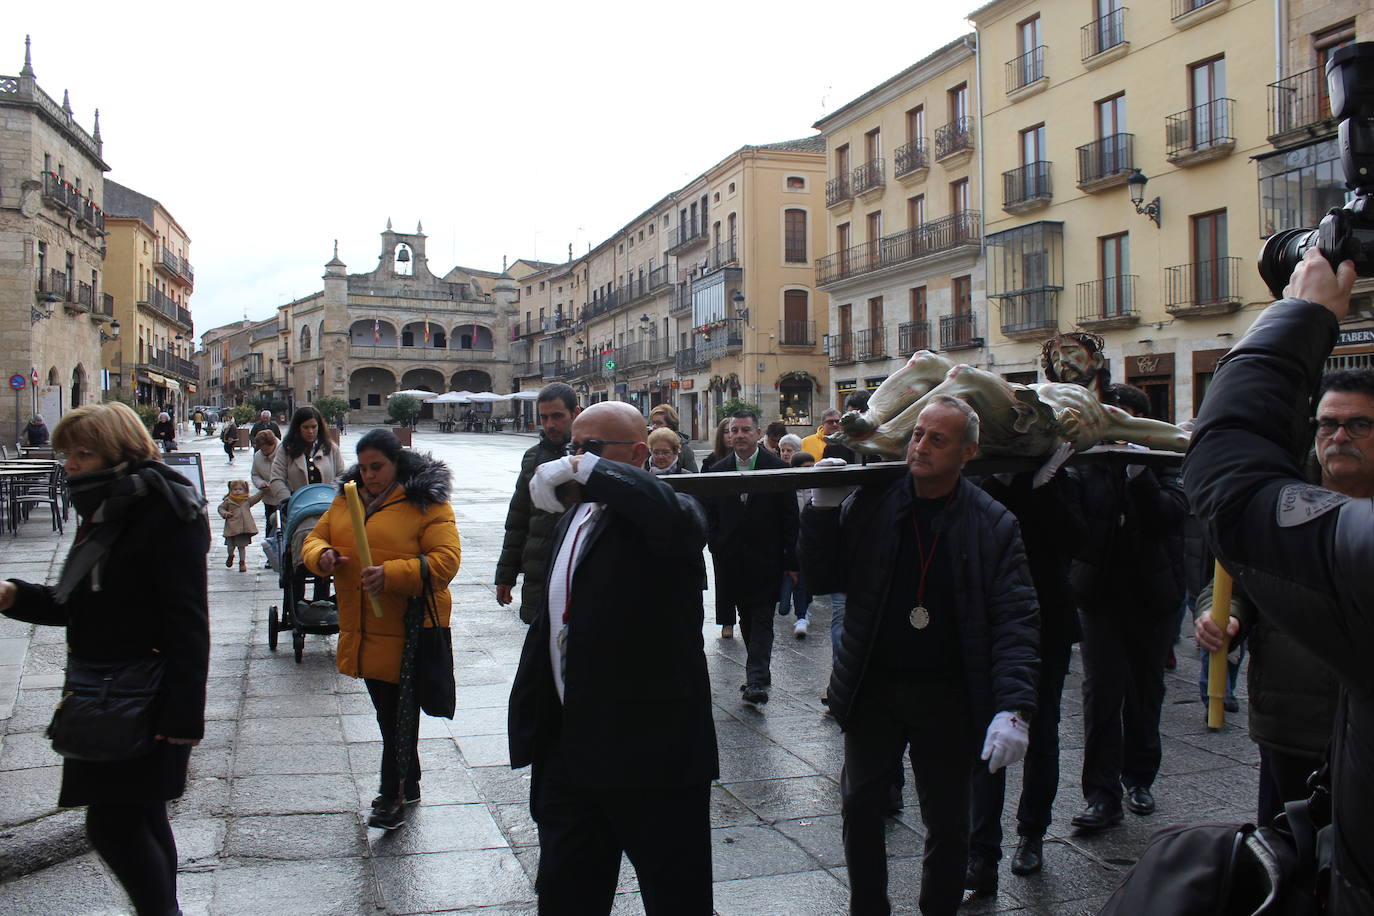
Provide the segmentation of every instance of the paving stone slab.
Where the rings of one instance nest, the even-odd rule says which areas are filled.
[[[505,849],[509,844],[485,803],[470,803],[454,805],[416,805],[409,808],[405,827],[389,833],[374,830],[368,831],[369,853],[378,857],[440,852]]]
[[[819,867],[819,862],[802,848],[779,832],[763,825],[714,828],[711,832],[714,881],[727,881],[739,878],[810,871]]]
[[[374,914],[371,872],[367,859],[312,857],[305,861],[285,862],[264,862],[260,860],[225,860],[215,874],[213,912],[246,916],[342,916]]]
[[[847,912],[849,899],[848,889],[832,875],[822,870],[812,870],[804,873],[725,880],[717,873],[713,895],[715,912],[721,916],[755,916],[766,913],[782,916],[832,916]]]
[[[428,913],[441,910],[468,907],[497,907],[511,904],[522,905],[534,900],[533,887],[520,864],[508,849],[446,852],[380,857],[372,860],[376,874],[377,904],[393,914]]]
[[[241,746],[234,757],[232,775],[243,776],[302,774],[342,774],[351,772],[346,747],[340,744],[251,744]]]
[[[799,817],[820,816],[839,812],[841,807],[839,787],[834,780],[824,776],[805,776],[801,777],[729,783],[730,792],[763,821],[773,821]]]
[[[351,812],[359,809],[359,789],[350,775],[315,774],[309,775],[248,776],[232,779],[230,803],[235,814],[249,815]]]
[[[773,826],[815,858],[819,863],[827,868],[841,867],[845,864],[842,836],[842,818],[838,813],[822,816],[777,821]],[[920,856],[924,839],[921,833],[894,819],[889,819],[886,824],[886,847],[889,856],[898,857]]]
[[[342,717],[325,715],[314,717],[301,717],[245,719],[238,723],[237,736],[240,744],[257,744],[273,746],[288,744],[336,744],[342,746],[344,738],[344,727],[340,721]],[[372,720],[372,729],[376,731],[376,721]]]
[[[331,859],[364,856],[367,851],[366,831],[355,812],[332,814],[269,815],[238,817],[229,820],[225,842],[225,854],[231,858],[294,860],[317,857]]]
[[[94,854],[89,853],[6,883],[0,887],[0,913],[4,916],[34,916],[40,914],[104,914],[111,916],[128,911],[127,898]]]

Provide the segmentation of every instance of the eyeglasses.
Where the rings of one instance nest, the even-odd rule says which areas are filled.
[[[574,454],[589,453],[600,457],[605,447],[609,445],[632,445],[636,443],[626,440],[605,440],[593,438],[569,442],[569,448]]]
[[[654,449],[650,451],[653,456],[660,457],[676,456],[678,452],[671,449]]]
[[[1331,418],[1319,419],[1317,423],[1317,430],[1316,434],[1318,438],[1327,439],[1333,438],[1338,430],[1343,427],[1350,439],[1363,439],[1369,437],[1374,427],[1374,418],[1366,417],[1352,417],[1342,422]]]

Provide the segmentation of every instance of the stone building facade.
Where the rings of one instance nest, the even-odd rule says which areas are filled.
[[[105,234],[102,174],[110,169],[103,159],[97,111],[93,132],[78,125],[66,92],[60,104],[38,86],[26,39],[24,63],[18,76],[0,75],[0,304],[0,376],[26,380],[18,399],[0,397],[0,438],[6,439],[33,410],[42,410],[50,427],[59,418],[52,414],[99,400],[102,391],[100,341],[113,317],[113,306],[102,281]]]

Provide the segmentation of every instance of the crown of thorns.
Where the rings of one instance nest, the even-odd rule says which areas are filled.
[[[1072,331],[1060,334],[1045,341],[1042,347],[1041,365],[1048,378],[1055,379],[1057,375],[1052,368],[1051,352],[1056,342],[1065,339],[1073,340],[1085,348],[1094,359],[1102,357],[1105,344],[1104,338],[1097,334],[1081,331]]]

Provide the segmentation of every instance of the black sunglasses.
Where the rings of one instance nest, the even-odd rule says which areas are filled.
[[[569,448],[574,454],[589,453],[600,457],[605,447],[609,445],[636,444],[632,441],[620,440],[605,440],[593,438],[569,442]]]

